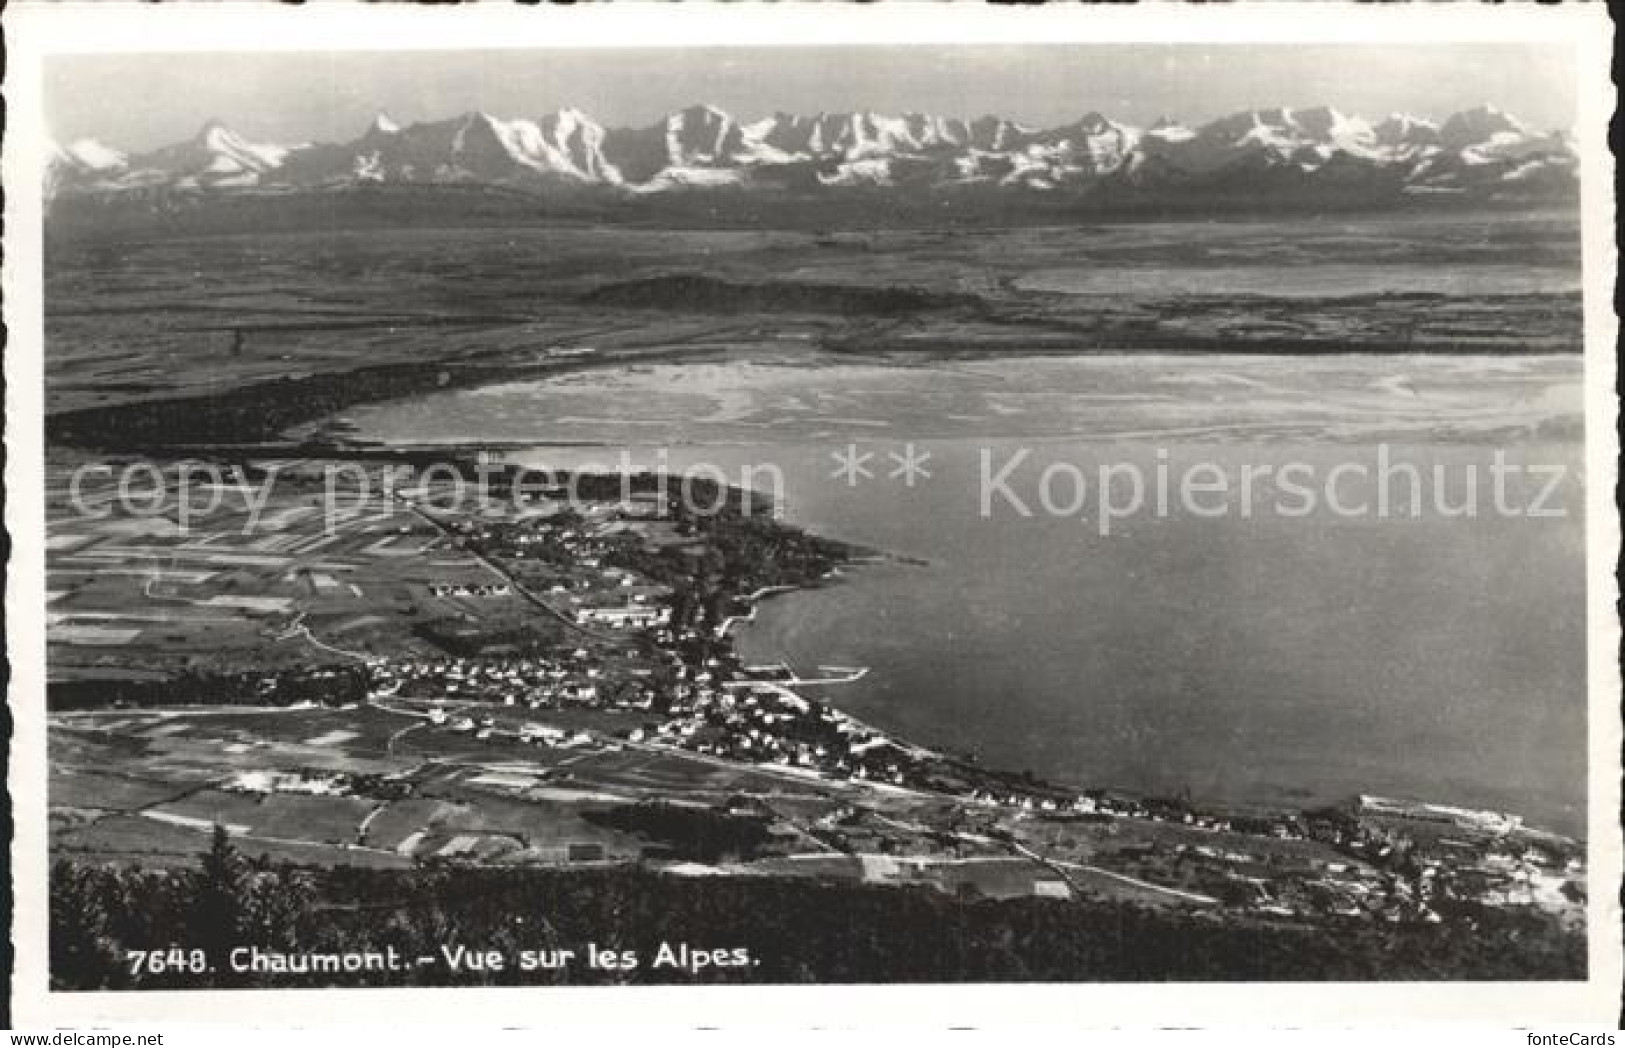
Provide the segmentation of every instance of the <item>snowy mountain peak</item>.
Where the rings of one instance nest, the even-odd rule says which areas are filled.
[[[1375,146],[1376,134],[1370,122],[1361,117],[1345,115],[1334,108],[1325,106],[1293,111],[1293,122],[1309,143],[1320,148],[1323,153],[1330,149],[1358,155],[1368,153]]]
[[[718,166],[734,160],[747,152],[742,131],[728,114],[715,106],[695,104],[669,116],[666,121],[666,168],[686,169],[701,166]]]
[[[572,107],[562,107],[551,113],[549,118],[561,126],[578,126],[591,124],[596,126],[595,122],[582,110]]]
[[[218,120],[209,120],[191,140],[129,158],[131,173],[144,173],[137,181],[142,184],[169,181],[179,186],[238,186],[255,184],[263,176],[280,168],[290,151],[285,147],[251,142]]]
[[[1196,137],[1196,132],[1187,127],[1172,117],[1165,115],[1158,118],[1142,136],[1160,143],[1174,144],[1187,142]]]
[[[1487,141],[1499,135],[1523,136],[1529,133],[1527,128],[1518,120],[1494,106],[1486,104],[1451,116],[1440,128],[1439,134],[1442,141],[1446,146],[1459,147]]]
[[[1441,125],[1400,112],[1373,123],[1330,106],[1248,109],[1190,127],[1163,116],[1144,131],[1092,110],[1063,125],[1038,129],[992,113],[969,120],[914,110],[891,114],[868,110],[800,115],[783,112],[743,122],[714,105],[693,104],[644,127],[606,128],[577,108],[506,118],[479,111],[403,126],[381,111],[354,141],[287,147],[254,142],[214,119],[189,140],[131,157],[92,139],[52,149],[48,179],[64,192],[110,193],[126,189],[227,190],[260,186],[331,187],[365,183],[506,185],[541,193],[563,185],[645,193],[725,187],[811,193],[855,185],[924,192],[978,185],[990,190],[1110,196],[1125,188],[1137,199],[1218,192],[1227,198],[1273,193],[1391,196],[1400,192],[1570,192],[1575,178],[1574,148],[1562,134],[1537,134],[1492,105],[1456,114]]]
[[[1375,139],[1381,145],[1421,145],[1434,143],[1438,139],[1439,127],[1436,123],[1405,113],[1394,112],[1374,126]]]
[[[62,148],[62,152],[70,161],[87,170],[100,172],[120,170],[128,166],[128,157],[122,152],[91,138],[81,138]]]

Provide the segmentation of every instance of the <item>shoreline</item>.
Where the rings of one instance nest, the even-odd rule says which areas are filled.
[[[233,456],[292,454],[348,460],[421,460],[437,452],[455,456],[484,451],[505,454],[523,450],[551,448],[585,450],[627,448],[626,443],[602,440],[556,441],[414,441],[390,440],[349,442],[329,432],[328,439],[280,440],[249,444],[162,444],[153,448],[132,447],[129,451],[172,455],[186,452],[227,453]],[[963,359],[991,362],[1028,358],[1038,359],[1115,357],[1125,360],[1208,356],[1215,360],[1225,358],[1263,360],[1280,359],[1282,354],[1264,350],[1240,348],[1226,353],[1125,347],[1107,349],[1034,350],[1011,356],[988,351],[965,353],[948,349],[876,354],[867,362],[909,370],[925,359],[944,361]],[[478,388],[506,382],[542,382],[570,375],[653,365],[679,365],[711,359],[749,363],[751,355],[675,349],[652,354],[559,361],[521,368],[525,373],[496,379],[489,376],[501,365],[482,361],[483,378],[464,373],[471,383],[456,383],[456,388]],[[718,628],[716,637],[731,642],[742,622],[752,622],[760,601],[783,594],[820,587],[839,579],[831,575],[805,585],[765,587],[737,598],[749,605],[747,614],[729,616]],[[1518,356],[1540,359],[1555,355],[1538,351],[1462,352],[1448,354],[1459,359],[1502,360]],[[803,365],[811,368],[848,366],[844,351],[821,346],[818,359]],[[1439,354],[1406,350],[1374,350],[1372,354],[1402,359],[1437,359]],[[867,559],[918,564],[930,563],[916,558],[882,553]],[[384,400],[410,402],[436,391],[414,390]],[[1278,799],[1248,799],[1247,803],[1280,811],[1283,806]],[[692,442],[682,447],[746,446],[749,442]],[[1038,440],[1061,442],[1081,439],[1079,435],[1059,434]],[[1122,435],[1098,434],[1084,440],[1106,441],[1121,440]],[[1302,356],[1340,355],[1312,348]],[[223,397],[206,395],[200,399],[217,400]],[[614,468],[594,466],[593,472]],[[48,435],[48,444],[61,445]],[[898,738],[909,746],[924,747]]]
[[[786,363],[784,348],[743,342],[734,347],[682,346],[578,359],[520,360],[490,350],[437,365],[400,361],[242,384],[219,390],[195,389],[170,397],[140,398],[103,405],[67,407],[45,413],[46,445],[72,449],[159,453],[183,449],[260,449],[294,454],[325,449],[351,454],[381,451],[385,445],[347,444],[342,432],[322,431],[323,423],[350,409],[417,399],[442,391],[479,389],[635,366],[713,362],[753,362],[751,357],[768,356],[768,363]],[[866,332],[861,348],[836,341],[818,342],[805,367],[838,367],[853,362],[908,369],[931,363],[1056,359],[1101,360],[1290,360],[1304,358],[1390,358],[1424,360],[1584,359],[1580,349],[1568,344],[1546,345],[1391,346],[1385,343],[1220,338],[1172,340],[1164,336],[1136,345],[1132,334],[1114,337],[1112,345],[1079,342],[1051,347],[1026,346],[1013,352],[1003,345],[935,340],[926,345],[899,345]],[[492,448],[598,446],[598,442],[486,441],[468,441]],[[260,420],[249,440],[235,440],[246,416]],[[424,447],[459,447],[461,441],[432,441]],[[387,446],[416,447],[408,442],[393,441]]]
[[[848,551],[843,562],[817,577],[799,583],[762,586],[733,598],[748,607],[746,613],[728,616],[716,631],[715,637],[733,650],[740,623],[752,621],[761,602],[780,596],[827,587],[842,580],[843,566],[897,560],[918,564],[923,562],[909,558],[899,558],[842,540],[834,540]],[[899,746],[920,754],[961,762],[986,774],[999,774],[999,769],[981,764],[975,756],[947,750],[935,750],[900,733],[866,724],[836,703],[808,699],[780,682],[762,682],[780,687],[802,702],[817,702],[851,721]],[[1280,813],[1303,810],[1302,806],[1278,796],[1256,795],[1229,799],[1217,797],[1206,798],[1208,809],[1225,810],[1248,809]],[[1045,778],[1041,785],[1074,794],[1088,790],[1098,790],[1120,795],[1152,798],[1160,796],[1157,790],[1132,790],[1095,783],[1079,783]],[[774,517],[768,513],[775,525],[814,534],[795,522]],[[1404,791],[1424,804],[1423,798],[1439,795],[1422,791]],[[1325,795],[1317,791],[1305,791],[1306,796]],[[769,661],[782,653],[774,653],[760,661]],[[1561,832],[1553,828],[1552,833],[1571,839]],[[1552,823],[1541,823],[1542,828],[1550,827]]]
[[[978,758],[948,750],[932,749],[897,732],[865,722],[835,702],[808,698],[795,690],[793,685],[767,680],[754,683],[787,693],[802,703],[819,702],[841,717],[907,750],[932,759],[965,763],[994,774],[1012,774],[991,766],[982,766]],[[1522,811],[1488,808],[1451,798],[1402,791],[1395,799],[1421,807],[1510,816],[1518,822],[1518,832],[1580,843],[1587,841],[1584,833],[1571,834],[1544,823],[1527,823]],[[1186,798],[1192,808],[1208,812],[1288,815],[1336,804],[1341,801],[1309,802],[1298,804],[1280,798],[1239,796],[1231,798]],[[747,615],[730,616],[716,634],[738,655],[735,640],[742,622],[747,627],[755,621],[757,608],[762,600],[827,588],[842,579],[838,568],[809,585],[765,587],[740,599],[749,602],[750,611]],[[1107,784],[1086,784],[1043,777],[1034,780],[1040,786],[1081,794],[1093,792],[1145,800],[1164,800],[1167,796],[1156,790],[1128,789]],[[1288,792],[1313,796],[1316,792],[1303,787],[1289,787]],[[788,666],[779,652],[764,657]],[[859,677],[868,677],[871,667],[864,667]],[[1369,791],[1362,789],[1355,796],[1369,796]],[[883,554],[874,559],[885,561],[891,559]],[[1580,823],[1585,824],[1585,814],[1581,812]]]

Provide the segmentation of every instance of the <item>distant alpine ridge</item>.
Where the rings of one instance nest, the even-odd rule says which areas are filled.
[[[381,112],[359,136],[347,142],[292,145],[257,143],[213,120],[188,141],[133,155],[91,139],[51,146],[46,175],[47,196],[139,194],[151,197],[385,186],[492,186],[544,196],[593,194],[645,198],[712,193],[769,192],[811,199],[857,194],[878,199],[977,193],[1016,202],[1043,198],[1199,206],[1217,202],[1379,203],[1409,197],[1533,200],[1571,196],[1577,183],[1575,150],[1568,133],[1537,131],[1490,105],[1458,113],[1439,123],[1397,113],[1377,122],[1328,108],[1250,110],[1190,128],[1167,118],[1141,129],[1093,112],[1058,127],[1037,128],[992,115],[970,120],[913,113],[896,116],[862,112],[801,116],[782,113],[746,123],[713,106],[695,104],[645,128],[607,128],[576,108],[532,118],[503,119],[481,112],[403,126]]]

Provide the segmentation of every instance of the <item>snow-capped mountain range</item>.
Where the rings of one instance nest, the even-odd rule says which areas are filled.
[[[1036,128],[991,115],[972,120],[912,113],[896,116],[865,112],[802,116],[783,113],[745,123],[712,106],[695,105],[644,128],[606,128],[578,109],[561,109],[537,118],[502,119],[482,112],[403,126],[383,113],[349,142],[290,145],[257,144],[214,120],[189,141],[134,155],[90,139],[52,146],[46,175],[48,194],[106,194],[145,189],[218,193],[269,188],[327,188],[373,184],[492,184],[542,192],[555,187],[640,195],[723,188],[835,193],[842,189],[952,190],[977,187],[1031,194],[1094,193],[1166,197],[1184,194],[1260,195],[1278,191],[1414,195],[1543,196],[1572,192],[1576,176],[1575,149],[1567,133],[1537,131],[1490,105],[1456,114],[1439,124],[1400,113],[1375,121],[1325,108],[1251,110],[1190,128],[1166,117],[1143,129],[1092,112],[1060,127]]]

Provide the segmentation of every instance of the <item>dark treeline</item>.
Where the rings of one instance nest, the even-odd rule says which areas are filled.
[[[359,702],[367,697],[370,681],[366,668],[353,664],[344,665],[235,673],[205,673],[190,668],[168,679],[101,678],[54,681],[47,684],[47,705],[53,712],[116,707],[139,708],[202,705],[283,706],[306,702],[341,705]]]
[[[743,596],[763,587],[803,587],[817,584],[835,569],[868,551],[761,517],[723,516],[686,518],[697,541],[703,542],[703,553],[696,558],[679,548],[649,549],[641,544],[627,543],[605,555],[606,564],[635,571],[661,584],[687,589],[699,579],[723,594]]]
[[[677,877],[629,868],[566,870],[455,867],[388,870],[340,867],[318,871],[243,859],[220,832],[197,868],[167,871],[57,863],[51,881],[51,968],[54,987],[66,990],[244,986],[524,984],[687,981],[684,970],[650,963],[661,943],[749,950],[756,966],[708,971],[701,980],[746,982],[1573,979],[1585,977],[1585,939],[1539,916],[1493,910],[1441,925],[1369,923],[1256,923],[1100,902],[955,898],[928,888],[869,886],[801,878]],[[228,962],[233,948],[309,953],[395,950],[414,958],[459,945],[516,956],[520,951],[565,948],[584,952],[589,942],[603,949],[636,950],[644,963],[628,972],[599,971],[580,963],[557,970],[454,973],[439,965],[347,974],[275,975],[232,971]],[[132,974],[126,951],[176,948],[205,950],[211,970]]]
[[[708,809],[661,802],[646,802],[584,812],[582,817],[591,822],[657,841],[668,857],[709,863],[747,860],[757,857],[769,836],[767,818],[757,816],[737,816]]]
[[[729,282],[700,274],[672,274],[603,286],[589,293],[583,301],[590,305],[646,308],[705,313],[795,313],[892,316],[947,309],[985,310],[987,304],[972,294],[931,292],[908,287],[852,285],[785,281],[754,283]]]
[[[60,194],[53,202],[45,233],[49,244],[159,236],[170,237],[332,230],[590,227],[606,225],[655,229],[752,229],[865,232],[879,229],[932,231],[1037,226],[1079,227],[1081,223],[1121,225],[1149,222],[1278,220],[1309,215],[1426,215],[1483,210],[1487,202],[1479,194],[1411,196],[1395,180],[1385,179],[1361,191],[1344,184],[1337,193],[1326,193],[1294,170],[1248,171],[1226,189],[1196,193],[1175,193],[1121,183],[1094,186],[1082,192],[1010,192],[998,186],[920,187],[855,187],[813,195],[815,168],[796,165],[793,174],[759,171],[754,188],[694,189],[638,196],[591,187],[572,192],[552,186],[547,194],[491,184],[391,184],[241,192],[196,191],[161,187],[142,192]],[[1570,187],[1543,186],[1516,203],[1524,207],[1573,206],[1577,193]],[[1497,193],[1505,195],[1516,183],[1501,183]]]
[[[430,392],[437,389],[493,382],[523,373],[512,365],[444,365],[428,363],[401,363],[364,367],[349,371],[275,379],[221,392],[62,411],[46,417],[48,442],[119,450],[158,449],[179,445],[248,444],[276,441],[292,426],[320,419],[359,404]]]
[[[466,482],[482,484],[487,497],[502,501],[515,501],[533,493],[567,498],[571,502],[617,502],[626,497],[657,496],[662,511],[682,521],[741,516],[754,517],[768,515],[774,509],[771,496],[719,482],[709,477],[662,473],[646,470],[625,473],[555,470],[504,464],[498,469],[486,464],[483,475],[478,464],[448,460],[444,455],[432,460],[442,468],[448,464],[456,467]],[[569,507],[548,521],[562,526],[579,525],[585,520]]]

